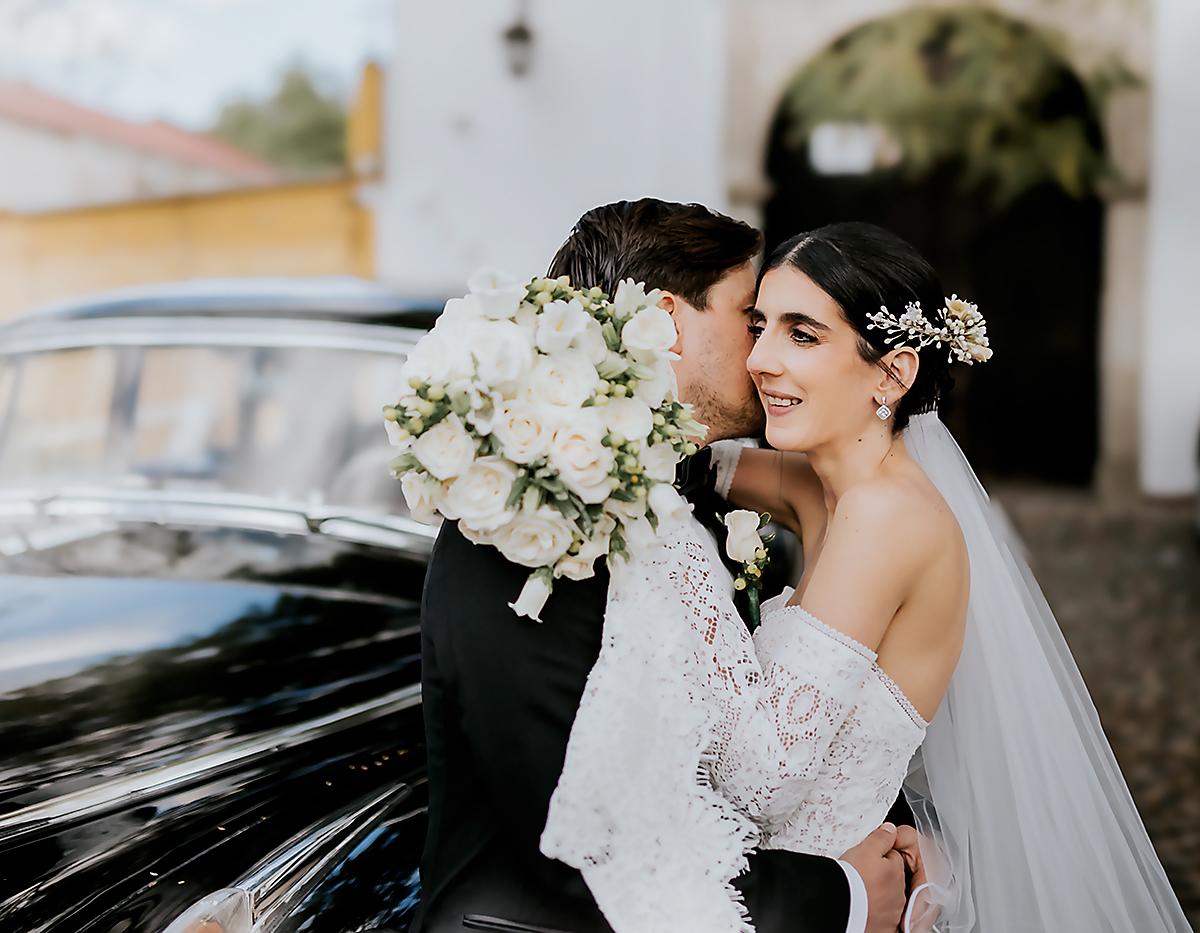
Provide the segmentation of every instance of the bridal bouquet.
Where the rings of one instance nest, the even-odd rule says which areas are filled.
[[[400,451],[391,464],[414,519],[433,523],[439,515],[457,521],[463,534],[477,544],[494,546],[509,560],[534,569],[512,609],[536,621],[557,577],[580,580],[593,576],[596,558],[626,555],[629,543],[655,534],[660,521],[676,520],[689,509],[674,488],[675,466],[682,457],[693,454],[707,430],[678,399],[671,362],[676,333],[671,316],[658,305],[662,294],[627,279],[611,300],[599,288],[578,289],[565,277],[524,282],[496,273],[480,272],[469,281],[469,295],[449,301],[432,331],[420,340],[403,366],[404,396],[383,411],[389,439]]]

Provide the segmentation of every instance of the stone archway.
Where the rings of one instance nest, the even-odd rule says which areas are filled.
[[[763,210],[768,247],[797,232],[839,220],[865,220],[886,226],[913,242],[938,268],[948,291],[971,297],[988,317],[995,359],[985,367],[956,367],[957,384],[946,418],[981,472],[1079,484],[1091,482],[1098,451],[1098,333],[1104,211],[1096,189],[1108,170],[1099,119],[1082,81],[1050,41],[1032,26],[987,9],[914,9],[857,27],[833,42],[796,74],[778,107],[769,139],[767,169],[775,191]]]

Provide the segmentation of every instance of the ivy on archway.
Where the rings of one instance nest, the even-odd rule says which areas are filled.
[[[1050,181],[1077,198],[1094,194],[1101,183],[1114,175],[1096,126],[1095,103],[1075,77],[1056,39],[1038,29],[990,10],[975,8],[918,8],[865,24],[841,37],[804,67],[787,89],[782,109],[789,123],[784,145],[803,151],[816,127],[827,123],[878,126],[890,140],[897,162],[892,168],[917,181],[947,162],[960,166],[964,185],[990,189],[998,205],[1008,204],[1029,189]],[[1055,104],[1065,84],[1078,87],[1080,99],[1066,107]]]

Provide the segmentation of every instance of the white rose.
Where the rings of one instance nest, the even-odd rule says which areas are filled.
[[[482,545],[493,545],[494,542],[495,532],[478,530],[461,523],[458,527],[461,534],[468,540],[475,544]]]
[[[481,532],[494,531],[512,519],[516,511],[506,507],[506,502],[517,477],[517,468],[501,457],[490,456],[478,459],[454,481],[446,497],[448,506],[456,513],[461,523]]]
[[[649,434],[653,427],[653,415],[644,403],[632,398],[612,398],[607,404],[598,409],[609,431],[623,440],[641,440]]]
[[[661,357],[652,364],[653,374],[650,379],[639,379],[634,390],[634,396],[652,409],[658,408],[668,396],[676,397],[678,393],[677,384],[674,368],[666,357]]]
[[[673,485],[665,482],[655,484],[650,491],[647,504],[661,523],[669,524],[677,522],[687,517],[691,512],[691,507],[680,495]]]
[[[400,479],[402,493],[412,518],[425,524],[434,524],[439,520],[438,512],[442,494],[442,485],[438,480],[417,471],[408,471]]]
[[[609,352],[602,330],[601,324],[591,315],[587,315],[587,323],[584,331],[577,341],[578,346],[594,365],[598,365],[605,360]]]
[[[493,269],[480,269],[468,281],[468,287],[473,297],[478,301],[480,310],[484,317],[495,319],[510,319],[516,314],[518,307],[524,299],[527,293],[526,285],[511,275]]]
[[[528,383],[528,391],[531,397],[546,404],[575,409],[591,396],[599,384],[599,378],[595,368],[586,355],[577,350],[568,350],[552,356],[539,356],[533,366]]]
[[[662,442],[655,444],[643,444],[638,454],[638,458],[647,476],[662,483],[670,483],[674,481],[676,473],[676,467],[682,456],[668,443]]]
[[[522,510],[509,522],[495,531],[493,535],[493,543],[509,561],[526,566],[535,567],[550,566],[566,553],[573,539],[572,526],[555,508],[543,506],[535,511]]]
[[[450,414],[417,438],[413,445],[413,452],[427,471],[439,480],[447,479],[460,475],[475,460],[476,442],[456,415]]]
[[[460,339],[465,339],[477,364],[478,378],[491,388],[498,388],[515,382],[527,373],[533,361],[534,352],[529,340],[527,331],[511,321],[485,321],[474,324]]]
[[[633,500],[629,502],[617,499],[610,499],[604,503],[605,515],[611,515],[625,524],[643,517],[646,511],[647,502],[645,498]]]
[[[586,332],[588,320],[592,320],[578,300],[557,300],[545,305],[538,319],[536,342],[539,349],[546,354],[552,354],[565,350]]]
[[[726,545],[726,552],[729,558],[736,562],[743,563],[755,560],[757,551],[763,547],[763,543],[758,532],[760,517],[757,513],[745,509],[730,511],[725,517],[724,522],[728,530]]]
[[[500,441],[503,456],[514,462],[524,464],[533,462],[547,453],[553,434],[553,426],[541,406],[529,401],[511,400],[503,403],[493,426],[494,437]]]
[[[611,493],[609,478],[614,462],[611,450],[602,444],[605,429],[598,417],[587,410],[580,410],[556,429],[549,449],[549,459],[565,485],[574,492],[587,504],[602,503]]]
[[[499,417],[505,400],[500,392],[481,389],[479,383],[468,387],[470,410],[466,416],[467,420],[480,436],[487,436],[491,434]]]
[[[448,329],[432,331],[421,338],[406,359],[400,374],[401,381],[407,386],[410,378],[414,376],[431,385],[443,385],[458,380],[471,378],[474,367],[469,350],[461,340],[453,340],[448,337]]]
[[[433,330],[440,330],[449,331],[468,323],[478,320],[483,317],[482,307],[477,297],[472,295],[449,299],[446,303],[442,312],[435,321]]]
[[[528,577],[516,601],[508,604],[518,616],[524,616],[541,623],[540,612],[544,606],[552,590],[552,585],[545,574],[535,573]]]
[[[649,354],[663,354],[670,350],[677,340],[677,334],[673,320],[668,312],[656,305],[639,310],[632,319],[626,323],[621,333],[623,345],[640,357]]]

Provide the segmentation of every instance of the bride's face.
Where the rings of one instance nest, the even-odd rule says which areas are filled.
[[[838,304],[806,275],[787,264],[770,271],[763,278],[749,323],[755,342],[746,364],[766,412],[766,437],[772,446],[782,450],[809,451],[840,436],[850,436],[883,424],[874,415],[880,375],[879,367],[863,359],[858,349],[858,333],[844,317]]]

